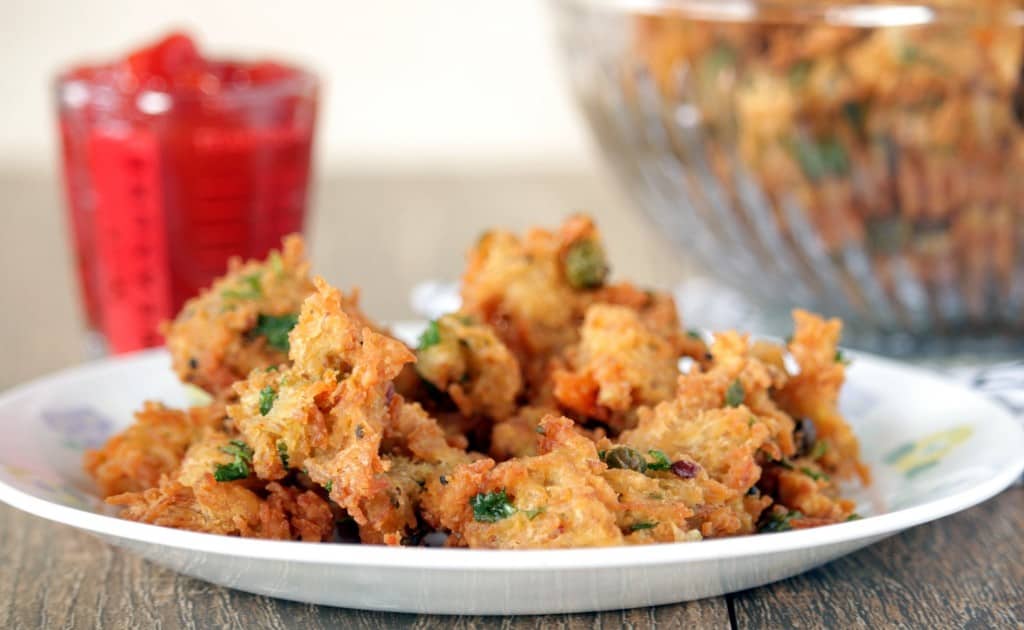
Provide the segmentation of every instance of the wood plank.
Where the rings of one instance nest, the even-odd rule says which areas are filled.
[[[353,610],[289,602],[228,589],[183,576],[109,546],[97,538],[71,528],[42,520],[0,504],[0,628],[55,628],[59,627],[134,628],[302,628],[312,630],[331,628],[449,628],[464,629],[499,626],[507,629],[550,628],[573,630],[628,627],[645,628],[730,628],[726,599],[721,597],[671,606],[599,613],[506,618],[429,616]]]
[[[915,628],[1024,628],[1024,488],[1016,487],[969,511],[911,530],[795,578],[730,596],[738,628],[873,628],[892,627]]]

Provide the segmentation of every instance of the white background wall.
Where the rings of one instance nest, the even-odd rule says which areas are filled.
[[[361,0],[272,2],[257,0],[176,0],[169,2],[123,0],[0,0],[0,113],[0,164],[45,168],[55,165],[55,140],[50,82],[55,72],[70,61],[116,56],[172,28],[187,28],[213,53],[280,56],[312,66],[325,81],[318,150],[321,170],[427,164],[442,167],[510,165],[587,167],[593,158],[590,144],[564,83],[547,8],[542,0]]]

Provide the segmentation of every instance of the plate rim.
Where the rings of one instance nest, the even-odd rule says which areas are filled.
[[[897,533],[911,527],[943,518],[979,504],[1008,488],[1024,471],[1024,428],[1006,410],[982,394],[943,376],[912,365],[866,353],[850,352],[852,357],[912,371],[919,377],[940,381],[944,387],[955,387],[995,412],[996,420],[1010,430],[1005,439],[1016,441],[1018,456],[986,480],[940,499],[854,521],[822,527],[764,535],[749,535],[693,542],[591,548],[504,550],[394,547],[348,543],[311,543],[243,538],[181,530],[128,521],[113,516],[61,505],[24,492],[0,480],[0,500],[14,508],[44,519],[100,535],[153,545],[240,558],[325,565],[423,570],[506,571],[611,569],[629,567],[645,567],[771,555],[877,538]],[[43,389],[132,362],[166,360],[166,349],[156,348],[84,363],[18,385],[0,394],[0,408]]]

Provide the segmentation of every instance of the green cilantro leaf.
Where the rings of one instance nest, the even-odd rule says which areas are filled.
[[[671,462],[663,451],[656,449],[652,449],[647,452],[653,459],[654,461],[647,463],[647,470],[658,471],[669,470],[671,467]]]
[[[815,471],[808,467],[801,467],[799,471],[816,481],[821,480],[827,481],[830,479],[828,475],[824,473]]]
[[[609,268],[604,251],[600,244],[593,240],[585,239],[577,242],[570,246],[565,258],[565,270],[568,283],[575,289],[593,289],[602,286],[609,272]]]
[[[511,516],[517,511],[510,501],[505,490],[498,491],[476,494],[470,500],[470,505],[473,509],[474,519],[479,522],[493,523]]]
[[[286,443],[282,441],[279,441],[276,446],[279,456],[283,466],[287,468],[289,464],[289,457]]]
[[[632,524],[630,527],[630,532],[635,532],[637,531],[651,529],[657,526],[658,522],[642,521]]]
[[[738,378],[733,380],[731,384],[728,387],[725,394],[725,403],[730,407],[737,407],[743,403],[745,398],[745,390],[741,382]]]
[[[766,520],[762,522],[759,531],[764,532],[778,532],[787,531],[793,529],[791,520],[802,518],[803,514],[798,511],[789,511],[782,513],[771,511]]]
[[[815,443],[811,453],[810,454],[810,458],[814,460],[819,459],[825,455],[828,449],[828,443],[824,441],[820,440]]]
[[[436,320],[431,320],[427,327],[421,335],[419,340],[418,351],[423,351],[431,347],[440,343],[440,331]]]
[[[249,466],[243,461],[236,459],[234,462],[226,464],[218,464],[215,469],[214,473],[214,477],[217,482],[224,482],[244,479],[249,476]]]
[[[259,273],[254,273],[241,277],[241,287],[234,289],[226,289],[221,292],[222,299],[235,299],[246,300],[259,298],[262,294],[261,282]]]
[[[267,340],[268,345],[283,352],[289,352],[290,346],[288,335],[297,323],[299,317],[295,314],[287,314],[278,316],[259,314],[256,327],[252,331],[254,335],[264,336]]]
[[[261,416],[266,416],[271,410],[277,397],[277,393],[271,386],[267,386],[259,391],[259,409]]]
[[[525,514],[529,520],[533,520],[537,516],[542,513],[546,512],[546,507],[541,507],[536,509],[526,510],[521,510],[523,514]]]
[[[226,464],[218,464],[215,469],[214,476],[215,480],[219,482],[230,481],[247,478],[250,473],[250,469],[249,465],[252,461],[253,451],[248,445],[243,442],[236,440],[232,440],[225,446],[220,449],[224,453],[235,456],[233,462]]]

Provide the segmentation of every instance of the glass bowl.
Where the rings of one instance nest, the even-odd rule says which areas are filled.
[[[553,4],[574,90],[612,168],[659,228],[712,274],[772,310],[798,305],[845,318],[856,345],[898,353],[957,350],[1018,352],[1024,345],[1024,87],[1022,83],[1023,21],[1015,3],[998,0],[907,3],[729,0],[635,1],[555,0]]]

